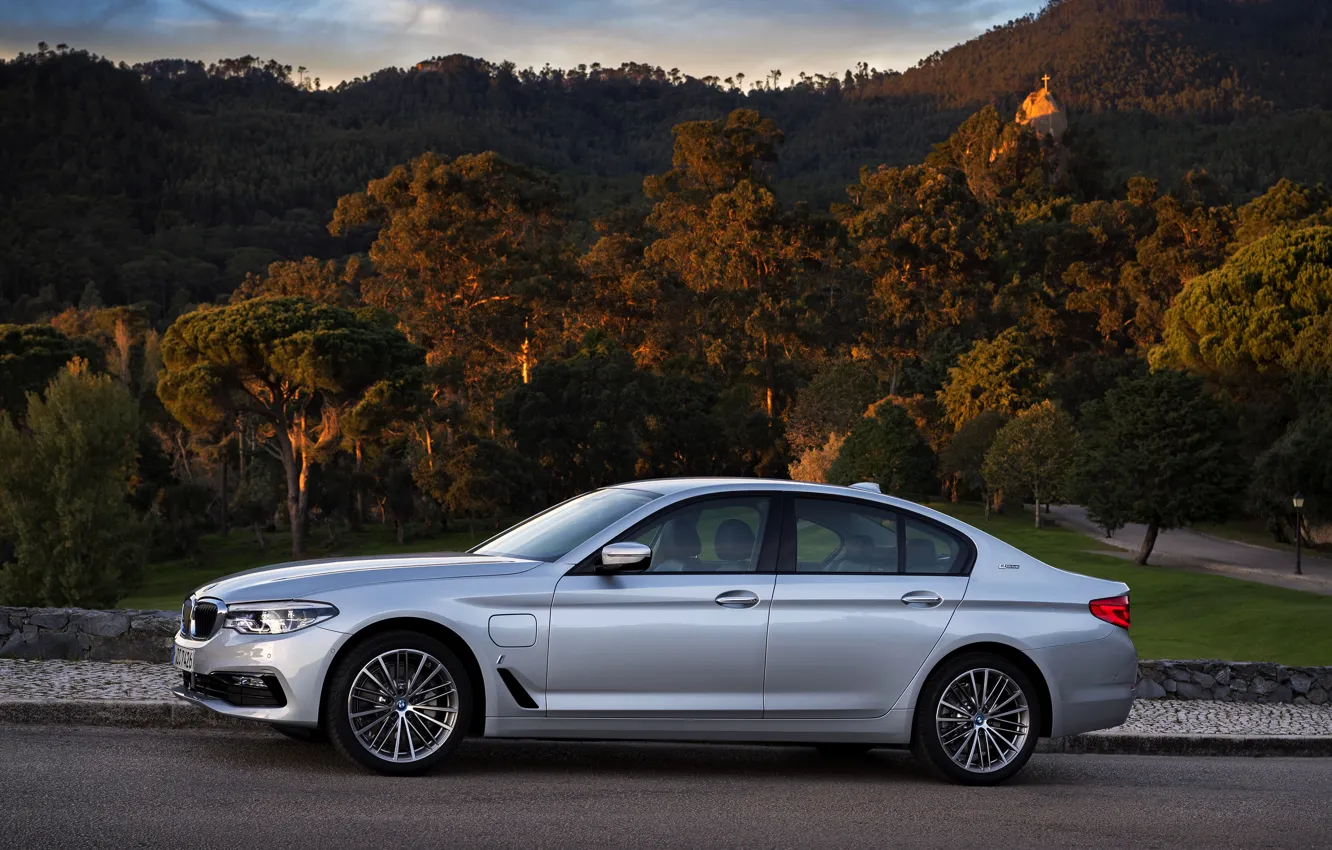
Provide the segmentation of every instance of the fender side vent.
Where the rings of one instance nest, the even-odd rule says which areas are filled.
[[[518,706],[525,709],[535,709],[539,707],[535,700],[519,682],[510,670],[506,668],[497,668],[498,674]]]

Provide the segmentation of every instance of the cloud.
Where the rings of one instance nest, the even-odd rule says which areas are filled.
[[[165,57],[211,59],[249,53],[307,66],[327,80],[347,79],[388,65],[407,66],[427,56],[459,52],[524,65],[639,62],[679,68],[692,75],[745,73],[752,79],[780,67],[789,79],[801,71],[835,73],[862,61],[881,68],[904,68],[930,53],[974,36],[993,24],[1039,9],[1042,0],[0,0],[0,54],[32,49],[38,41],[66,44],[128,61]]]

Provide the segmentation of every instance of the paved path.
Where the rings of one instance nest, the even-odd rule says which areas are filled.
[[[0,835],[15,848],[184,848],[215,846],[382,848],[736,848],[1106,848],[1326,848],[1332,831],[1332,759],[1246,759],[1038,754],[1011,783],[997,788],[962,788],[933,782],[905,755],[881,751],[859,758],[829,759],[811,748],[466,741],[447,770],[423,778],[395,780],[359,773],[324,746],[298,744],[269,733],[28,728],[5,728],[0,736]]]
[[[1332,560],[1305,553],[1302,559],[1303,576],[1294,575],[1294,553],[1207,535],[1187,529],[1176,529],[1160,533],[1148,562],[1153,564],[1191,568],[1257,582],[1332,596]],[[1050,513],[1062,526],[1079,531],[1104,543],[1127,551],[1126,557],[1137,554],[1147,527],[1140,524],[1131,524],[1119,530],[1110,538],[1088,518],[1084,508],[1074,505],[1052,506]]]
[[[178,681],[178,675],[168,664],[0,660],[0,700],[117,700],[135,702],[174,700],[169,691]],[[1183,735],[1287,735],[1332,736],[1332,706],[1267,705],[1208,701],[1138,700],[1127,723],[1109,732]]]

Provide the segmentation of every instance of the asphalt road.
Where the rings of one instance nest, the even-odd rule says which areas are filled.
[[[293,743],[270,733],[0,726],[0,833],[5,847],[24,848],[340,848],[598,848],[602,847],[873,848],[928,847],[969,848],[1241,848],[1329,846],[1332,824],[1332,759],[1250,759],[1037,755],[1018,779],[1000,788],[974,789],[936,784],[901,753],[879,752],[853,759],[829,759],[807,748],[467,741],[448,771],[422,778],[394,780],[358,773],[324,746]]]

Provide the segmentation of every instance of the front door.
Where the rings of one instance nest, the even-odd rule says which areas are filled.
[[[906,513],[866,503],[832,498],[797,498],[775,589],[770,621],[765,692],[765,718],[863,718],[883,716],[895,704],[942,635],[965,592],[972,551],[967,540],[940,525]]]
[[[620,538],[646,543],[654,554],[643,572],[596,573],[594,564],[572,571],[558,582],[552,605],[547,693],[548,717],[761,717],[767,628],[773,595],[778,526],[774,513],[777,500],[765,494],[709,498],[667,508]]]

